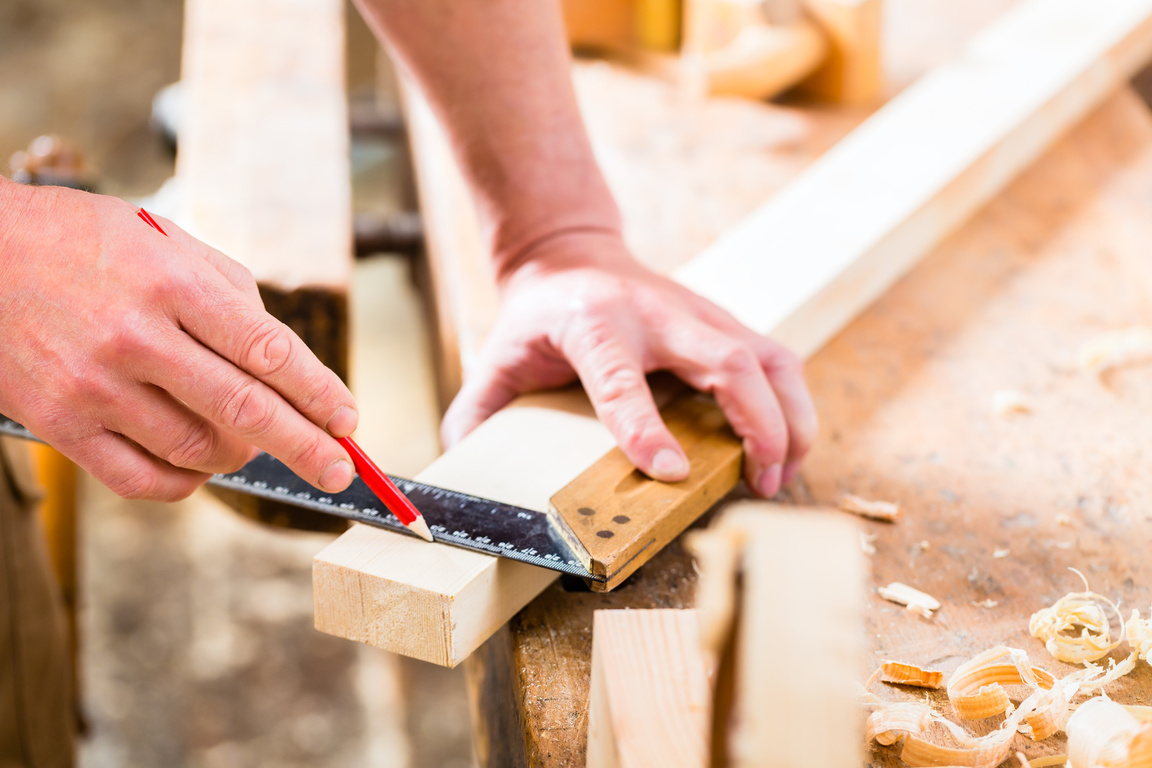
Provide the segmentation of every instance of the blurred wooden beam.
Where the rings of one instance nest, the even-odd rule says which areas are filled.
[[[344,83],[344,4],[339,0],[296,0],[289,9],[276,0],[187,0],[185,19],[182,76],[186,105],[178,142],[177,172],[182,208],[176,219],[189,232],[246,265],[257,278],[266,307],[296,332],[323,362],[347,380],[348,371],[348,289],[353,263],[348,111]],[[314,513],[263,503],[248,510],[261,519],[320,530],[341,530],[346,526]]]

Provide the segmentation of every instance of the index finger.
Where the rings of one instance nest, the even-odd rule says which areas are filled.
[[[358,413],[353,396],[336,374],[324,365],[296,334],[283,323],[245,299],[244,295],[214,270],[200,269],[186,299],[175,301],[177,320],[189,335],[237,367],[275,390],[297,411],[335,437],[347,436],[356,430]]]

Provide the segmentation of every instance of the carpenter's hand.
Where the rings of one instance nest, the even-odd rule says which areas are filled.
[[[265,312],[252,276],[245,268],[161,219],[167,238],[140,221],[133,206],[117,199],[56,188],[25,188],[0,180],[0,412],[19,421],[124,497],[169,500],[185,497],[213,473],[237,470],[257,453],[255,445],[281,459],[302,478],[331,493],[346,488],[354,473],[345,450],[332,438],[354,431],[358,416],[352,396],[336,375],[322,365],[293,332]]]
[[[645,380],[645,372],[668,369],[697,389],[714,393],[733,427],[745,442],[747,481],[757,493],[771,497],[791,478],[816,436],[816,412],[804,382],[800,360],[784,348],[753,333],[720,308],[671,281],[646,270],[631,258],[618,238],[608,235],[572,234],[548,242],[502,281],[502,310],[480,360],[445,416],[442,432],[446,445],[454,443],[521,392],[564,385],[579,376],[601,420],[609,427],[624,452],[640,470],[659,480],[682,480],[689,470],[686,456],[660,418]]]

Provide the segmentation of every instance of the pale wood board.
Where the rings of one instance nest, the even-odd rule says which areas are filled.
[[[710,693],[708,664],[700,646],[700,626],[694,610],[656,610],[604,610],[595,612],[592,657],[592,689],[588,717],[588,768],[703,768],[707,764]]]
[[[552,575],[485,556],[441,547],[433,553],[420,550],[425,546],[386,532],[356,529],[317,557],[315,575],[317,626],[325,631],[447,664],[457,663],[552,580]],[[583,395],[569,392],[536,396],[535,403],[584,415],[563,415],[561,432],[546,425],[543,408],[518,417],[497,417],[458,448],[435,464],[425,480],[539,509],[499,494],[526,494],[541,503],[601,456],[612,443],[611,435],[594,421]],[[1048,132],[1027,131],[1003,151],[1031,157],[1038,151],[1030,142],[1051,140]],[[1136,49],[1126,47],[1119,58],[1120,68],[1103,73],[1102,93],[1114,86],[1121,72],[1136,65]],[[859,307],[845,313],[833,302],[812,301],[835,320],[822,323],[824,330],[849,320]],[[1137,0],[1122,0],[1131,13],[1123,19],[1148,34],[1147,16],[1131,11]],[[551,477],[544,482],[524,469],[547,466]],[[1083,81],[1069,76],[1067,84],[1083,96]],[[559,451],[567,465],[546,459]],[[1017,31],[1028,40],[1032,34],[1031,27]],[[512,570],[518,573],[505,579],[496,576]],[[567,478],[546,490],[544,483]],[[1004,44],[1003,31],[991,38]],[[963,176],[963,165],[952,168],[955,174]],[[921,238],[922,249],[936,240]],[[808,189],[814,184],[803,179],[798,184]],[[801,345],[800,352],[811,353],[811,345]],[[611,179],[611,157],[604,163]],[[844,301],[851,305],[858,296],[849,295]],[[426,566],[414,571],[410,565],[419,562]],[[505,581],[516,586],[503,592]],[[526,462],[515,461],[515,455],[524,455]],[[1096,14],[1117,23],[1110,14]],[[817,229],[835,229],[821,222]],[[412,626],[406,629],[410,609]]]
[[[957,61],[934,70],[896,97],[810,168],[805,175],[674,274],[681,283],[724,307],[757,332],[777,338],[803,356],[812,354],[1062,135],[1138,69],[1152,54],[1152,0],[1031,0],[1011,10],[972,41]]]
[[[862,723],[856,697],[857,683],[864,678],[865,616],[867,571],[860,545],[858,525],[841,514],[824,510],[787,508],[762,502],[746,502],[726,510],[724,523],[733,515],[746,536],[742,558],[743,585],[735,657],[734,721],[730,738],[730,752],[735,768],[846,768],[862,764]]]
[[[351,203],[347,110],[344,83],[344,6],[340,0],[187,0],[181,77],[187,108],[180,128],[177,173],[183,210],[176,218],[183,228],[251,268],[257,280],[287,292],[306,287],[346,291],[352,268]]]

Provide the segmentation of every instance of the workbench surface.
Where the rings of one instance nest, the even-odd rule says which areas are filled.
[[[887,657],[951,671],[964,660],[996,644],[1025,649],[1036,664],[1061,674],[1072,670],[1054,661],[1026,629],[1030,614],[1082,586],[1072,567],[1085,573],[1093,589],[1123,603],[1124,611],[1152,606],[1152,443],[1152,365],[1126,367],[1101,377],[1074,364],[1077,347],[1101,332],[1152,321],[1152,113],[1130,88],[1116,94],[809,362],[807,374],[822,420],[822,438],[786,495],[796,502],[834,505],[843,492],[899,502],[905,515],[897,525],[862,521],[862,529],[876,537],[868,621],[871,656],[863,663],[862,678]],[[604,608],[692,607],[695,575],[691,560],[676,542],[612,594],[594,594],[555,583],[467,662],[482,765],[584,766],[593,610]],[[723,129],[736,170],[742,152],[750,169],[716,179],[689,160],[675,165],[662,198],[643,166],[670,168],[651,119],[629,144],[625,127],[605,150],[606,105],[584,105],[608,177],[622,200],[630,241],[646,262],[670,270],[699,247],[707,231],[730,225],[862,118],[861,114],[765,105],[731,105]],[[976,30],[1008,3],[933,2],[908,12],[963,15],[963,23],[904,49],[904,74],[951,54],[940,41]],[[874,587],[899,580],[933,594],[944,604],[934,619],[924,619],[876,597]],[[1151,703],[1152,667],[1144,664],[1110,691],[1121,703]],[[655,98],[653,89],[598,66],[577,75],[577,84],[602,77],[600,93],[634,86],[642,98]],[[1000,416],[993,411],[993,394],[1003,388],[1023,391],[1034,411]],[[1063,734],[1038,745],[1019,737],[1017,746],[1030,756],[1063,751]],[[690,153],[683,123],[668,128],[667,155]],[[894,747],[872,752],[872,765],[901,765]],[[913,4],[892,2],[888,13],[901,13]],[[881,696],[921,698],[886,688]],[[755,199],[751,184],[769,188]],[[679,216],[694,200],[697,213]],[[643,152],[628,154],[647,136]]]
[[[887,657],[951,671],[966,659],[998,643],[1023,648],[1038,665],[1062,674],[1072,669],[1054,661],[1026,629],[1030,614],[1081,585],[1071,566],[1085,573],[1093,589],[1142,611],[1152,604],[1152,445],[1152,364],[1121,369],[1102,378],[1074,366],[1075,350],[1085,341],[1105,329],[1152,323],[1152,261],[1145,250],[1152,239],[1152,114],[1127,89],[1112,99],[812,360],[807,373],[822,419],[822,438],[790,492],[796,502],[834,504],[843,492],[900,502],[905,515],[897,525],[865,521],[863,530],[876,535],[872,587],[901,580],[939,597],[944,608],[930,621],[872,595],[867,609],[872,669]],[[593,609],[692,607],[694,575],[691,559],[674,543],[613,594],[567,591],[558,582],[525,609],[469,663],[474,682],[490,675],[486,692],[514,718],[488,731],[522,736],[530,766],[583,766]],[[1124,703],[1151,703],[1152,667],[1144,663],[1111,690]],[[1030,414],[994,415],[991,397],[999,389],[1023,390],[1035,404]],[[1028,756],[1061,752],[1062,735],[1040,745],[1018,739]],[[875,752],[875,765],[900,765],[894,749]],[[493,744],[503,750],[514,765],[519,744]]]

